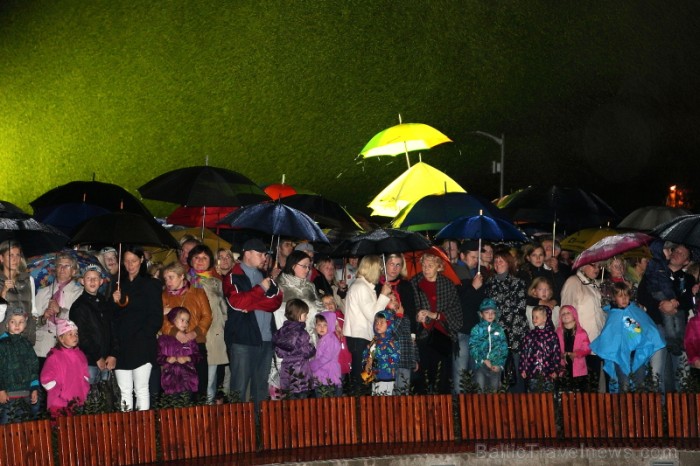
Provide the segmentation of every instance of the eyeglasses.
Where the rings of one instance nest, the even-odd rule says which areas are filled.
[[[311,268],[310,265],[308,265],[297,263],[296,266],[299,266],[305,268],[307,270],[309,270]]]
[[[58,263],[57,268],[61,269],[72,268],[72,264],[59,264]]]

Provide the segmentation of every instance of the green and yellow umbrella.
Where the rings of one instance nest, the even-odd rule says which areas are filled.
[[[384,130],[377,134],[365,145],[360,154],[363,158],[382,156],[395,156],[401,154],[405,154],[408,168],[411,168],[408,152],[423,150],[429,149],[443,143],[452,142],[448,137],[436,129],[428,125],[420,123],[400,123],[400,124]],[[399,122],[401,118],[399,114]]]

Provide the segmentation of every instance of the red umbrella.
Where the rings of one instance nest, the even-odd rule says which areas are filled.
[[[449,259],[443,250],[436,246],[432,246],[430,249],[417,251],[413,251],[404,253],[407,271],[407,279],[410,279],[418,273],[422,271],[420,260],[423,254],[427,253],[432,254],[438,257],[442,260],[444,267],[442,274],[456,285],[461,285],[461,281],[452,267]]]
[[[297,190],[291,186],[283,183],[276,183],[268,185],[264,188],[264,192],[272,199],[275,200],[297,194]]]
[[[629,232],[605,237],[589,248],[583,251],[575,260],[572,267],[576,269],[584,265],[603,261],[626,252],[646,245],[654,238],[649,235],[641,232]]]
[[[238,209],[240,207],[207,206],[209,207],[193,207],[181,206],[174,210],[166,219],[169,224],[186,226],[191,227],[201,227],[204,223],[204,227],[214,230],[221,229],[228,229],[233,228],[229,225],[219,223],[224,217]]]

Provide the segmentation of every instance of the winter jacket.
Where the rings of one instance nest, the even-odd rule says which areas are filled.
[[[375,286],[369,282],[362,276],[358,276],[350,287],[346,298],[345,317],[345,321],[343,329],[343,334],[348,337],[363,339],[369,341],[373,339],[373,327],[374,317],[376,313],[384,309],[389,302],[389,297],[381,294],[378,297],[375,292]]]
[[[28,317],[26,328],[22,334],[33,346],[36,341],[36,321],[33,317],[38,317],[40,314],[36,307],[35,284],[31,276],[26,272],[19,272],[15,279],[15,286],[6,296],[4,300],[0,299],[0,334],[7,332],[7,325],[9,318],[7,314],[7,308],[8,304],[19,304]],[[6,277],[2,270],[0,270],[0,289],[4,288]],[[44,314],[42,309],[41,314]]]
[[[587,333],[579,323],[578,313],[576,309],[572,307],[568,307],[576,323],[574,338],[573,351],[576,355],[572,363],[572,377],[578,377],[588,375],[586,361],[585,357],[591,354],[590,343]],[[564,357],[565,349],[564,332],[567,331],[560,320],[556,331],[559,341],[562,358],[562,365],[566,367],[566,358]]]
[[[341,369],[339,361],[339,357],[341,349],[341,342],[339,341],[335,332],[336,322],[336,313],[328,311],[320,314],[326,319],[328,327],[328,333],[318,339],[316,346],[316,351],[315,356],[309,363],[313,378],[314,385],[341,385]]]
[[[273,282],[266,292],[259,284],[253,285],[241,267],[240,263],[236,263],[230,273],[223,278],[223,286],[224,296],[229,307],[228,318],[225,325],[224,334],[227,346],[234,344],[253,346],[260,346],[262,342],[262,336],[254,311],[273,312],[278,309],[282,301],[282,292]]]
[[[113,326],[116,338],[120,343],[117,353],[117,370],[132,370],[138,368],[147,363],[155,364],[157,353],[157,333],[161,327],[163,319],[162,286],[160,281],[147,275],[138,275],[132,281],[122,275],[121,294],[129,298],[128,304],[124,307],[119,307],[113,300],[109,300],[113,316]]]
[[[309,308],[309,312],[306,321],[306,329],[310,336],[314,337],[315,316],[323,307],[315,287],[313,283],[305,278],[301,278],[288,274],[281,274],[278,278],[278,285],[282,292],[282,301],[280,309],[283,316],[287,301],[294,299],[299,299],[305,302]]]
[[[445,326],[453,343],[458,342],[458,333],[462,326],[462,309],[455,285],[447,278],[441,274],[438,274],[436,280],[436,291],[437,299],[435,312],[440,313],[439,320],[441,325]],[[415,303],[416,309],[432,310],[426,294],[420,289],[420,283],[424,278],[423,272],[419,272],[411,280],[414,289]],[[424,325],[420,325],[416,337],[418,341],[428,337],[428,332]]]
[[[187,282],[188,289],[181,295],[172,295],[167,290],[162,292],[163,307],[171,308],[178,307],[185,307],[190,313],[190,319],[186,334],[187,333],[194,331],[196,335],[196,342],[203,345],[206,341],[206,336],[212,321],[212,313],[207,296],[205,291],[200,288],[191,287]],[[165,335],[176,336],[178,332],[177,328],[164,315],[161,329],[161,333]]]
[[[603,368],[612,378],[617,378],[615,368],[616,363],[625,374],[632,374],[649,361],[654,353],[666,345],[653,320],[635,303],[631,303],[625,309],[613,308],[607,305],[604,309],[608,316],[604,327],[599,337],[591,343],[591,350],[604,360]],[[630,357],[634,350],[634,358]]]
[[[559,340],[553,326],[551,318],[551,309],[547,308],[547,316],[545,324],[541,327],[536,327],[527,334],[523,340],[520,350],[520,354],[519,373],[525,373],[527,378],[534,378],[540,375],[550,377],[554,374],[558,375],[561,371],[561,352],[559,344]]]
[[[601,331],[605,322],[605,315],[602,309],[601,302],[601,294],[596,282],[587,278],[580,268],[576,274],[568,278],[564,285],[562,292],[561,306],[568,305],[572,306],[578,311],[579,323],[587,333],[591,342],[597,338]]]
[[[6,332],[0,335],[0,391],[13,392],[21,392],[35,390],[39,388],[39,364],[38,359],[29,340],[21,335],[13,335]]]
[[[694,362],[700,359],[700,317],[696,308],[695,313],[697,314],[688,321],[685,334],[684,343],[688,359],[688,363],[692,366]]]
[[[111,356],[117,357],[118,345],[113,331],[112,308],[104,297],[98,294],[93,296],[85,290],[82,295],[71,305],[70,314],[71,320],[76,324],[79,330],[79,347],[85,355],[89,366],[96,366],[97,360]]]
[[[197,342],[195,340],[191,340],[184,344],[178,341],[176,337],[168,335],[161,335],[158,339],[158,352],[157,361],[161,368],[161,386],[165,394],[175,394],[185,392],[197,393],[198,389],[198,376],[195,366],[201,359]],[[166,361],[170,357],[180,357],[183,356],[190,356],[190,361],[183,364],[176,362],[170,363]]]
[[[311,371],[309,365],[309,359],[315,355],[316,350],[311,343],[309,335],[303,322],[289,320],[284,322],[282,328],[273,335],[272,342],[275,348],[275,355],[283,360],[279,368],[280,376],[280,388],[291,393],[301,393],[309,391],[313,388],[311,381]]]
[[[57,347],[50,350],[41,372],[40,378],[42,386],[47,390],[47,409],[55,415],[59,411],[67,407],[74,399],[78,406],[84,404],[90,387],[87,359],[82,351],[78,348]]]
[[[376,381],[390,381],[395,380],[395,372],[399,365],[401,355],[399,343],[394,336],[395,326],[395,313],[388,309],[381,312],[385,315],[387,322],[387,329],[383,337],[375,332],[375,336],[366,348],[363,354],[363,370],[366,366],[369,358],[372,357],[372,370],[374,373]]]
[[[228,364],[229,360],[224,339],[224,328],[227,317],[227,312],[228,308],[224,299],[222,282],[218,275],[213,273],[211,277],[204,277],[197,275],[194,269],[190,269],[189,275],[191,286],[203,289],[207,296],[209,302],[212,315],[211,324],[207,332],[206,337],[207,361],[208,365],[215,365]]]
[[[526,306],[526,287],[524,281],[510,274],[506,274],[504,278],[497,275],[493,275],[487,279],[483,287],[485,296],[493,299],[496,303],[501,314],[498,323],[502,326],[506,333],[510,351],[517,353],[520,349],[521,343],[528,331],[528,326],[525,312]]]
[[[416,320],[417,313],[413,287],[410,281],[400,278],[390,283],[394,293],[397,294],[404,311],[403,317],[395,315],[395,320],[394,335],[398,342],[401,349],[401,359],[400,357],[398,368],[414,371],[419,360],[419,353],[417,349],[416,343],[412,335],[417,333],[419,325]],[[378,295],[384,282],[384,277],[380,277],[380,282],[375,288]]]
[[[469,346],[469,350],[471,357],[475,363],[475,370],[482,366],[484,360],[489,360],[493,366],[504,367],[508,353],[508,345],[506,335],[502,327],[498,322],[499,312],[496,310],[496,319],[492,322],[487,322],[482,317],[479,323],[473,327],[470,333]]]
[[[48,307],[49,302],[52,298],[55,291],[53,286],[48,286],[39,290],[36,297],[36,309],[40,314],[39,323],[36,329],[36,341],[34,348],[38,357],[46,357],[48,353],[56,344],[56,328],[55,321],[50,319],[44,323],[43,314]],[[83,291],[83,287],[76,280],[72,280],[61,290],[60,311],[56,316],[57,319],[70,319],[69,311],[72,305],[78,297],[82,295]]]

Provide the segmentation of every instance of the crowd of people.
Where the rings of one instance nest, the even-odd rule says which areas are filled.
[[[686,246],[654,241],[650,257],[613,258],[603,263],[588,263],[574,271],[555,238],[543,238],[519,248],[485,242],[448,240],[412,258],[419,271],[409,278],[405,256],[400,253],[339,258],[316,254],[311,243],[283,237],[273,252],[261,239],[247,239],[237,254],[227,249],[213,251],[193,237],[184,237],[177,260],[164,266],[151,261],[143,247],[123,245],[120,255],[110,246],[94,253],[100,263],[81,268],[70,251],[56,254],[54,283],[39,289],[28,272],[20,243],[11,240],[0,243],[0,423],[5,423],[16,403],[26,403],[34,416],[43,408],[55,417],[84,402],[91,388],[114,374],[124,410],[149,410],[155,396],[179,394],[214,404],[227,393],[258,403],[266,399],[372,394],[376,395],[512,391],[516,393],[563,390],[616,392],[650,387],[661,392],[681,390],[687,381],[700,381],[700,324],[696,301],[700,269]]]

